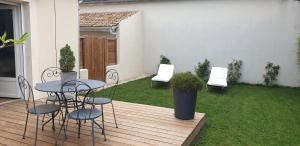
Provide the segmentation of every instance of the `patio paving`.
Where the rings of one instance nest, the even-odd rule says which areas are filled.
[[[131,103],[126,102],[114,101],[114,104],[119,128],[115,128],[114,125],[112,110],[110,105],[104,105],[104,111],[107,141],[105,141],[98,127],[95,127],[96,145],[117,145],[115,146],[124,145],[189,145],[204,124],[204,120],[205,114],[201,113],[195,113],[195,119],[186,121],[175,119],[173,113],[174,113],[173,109],[153,106]],[[14,102],[8,103],[0,106],[1,113],[0,114],[0,145],[33,145],[34,141],[35,121],[36,117],[32,115],[29,118],[28,127],[26,135],[26,139],[22,139],[22,135],[24,127],[26,114],[25,111],[25,106],[24,102],[19,100]],[[77,131],[75,121],[70,120],[68,130],[68,139],[66,139],[64,145],[92,145],[90,121],[87,121],[82,127],[80,140],[77,137]],[[55,133],[51,128],[51,124],[46,125],[44,131],[41,130],[41,122],[39,126],[38,145],[46,146],[54,145],[55,139]],[[58,131],[58,121],[56,121],[56,131]],[[96,120],[100,123],[101,117]],[[61,139],[63,139],[63,134],[61,134]],[[59,145],[61,145],[61,141],[59,141]],[[41,121],[42,117],[40,117],[40,121]]]

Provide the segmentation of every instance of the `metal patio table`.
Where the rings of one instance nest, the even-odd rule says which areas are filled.
[[[62,89],[61,90],[62,85],[61,80],[54,80],[56,81],[51,81],[43,83],[37,83],[35,87],[35,88],[37,91],[46,92],[50,92],[55,93],[57,97],[58,97],[60,102],[65,100],[61,99],[60,99],[63,95],[61,94],[68,93],[74,93],[75,91],[75,87],[74,85],[70,85],[65,87]],[[101,88],[105,86],[105,82],[97,80],[85,80],[79,79],[77,80],[85,83],[88,85],[89,85],[92,90],[95,89]],[[63,116],[63,124],[60,126],[64,126],[67,114],[69,113],[68,111],[68,107],[65,107],[65,116]],[[91,89],[85,88],[79,89],[82,87],[78,87],[77,90],[83,91],[87,91]],[[48,121],[51,121],[52,119],[52,118],[45,122],[43,125],[43,126],[48,123]],[[53,118],[55,118],[54,116]]]

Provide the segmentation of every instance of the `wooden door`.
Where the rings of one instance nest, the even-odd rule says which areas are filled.
[[[105,45],[105,38],[93,37],[87,37],[81,39],[81,43],[80,48],[81,46],[80,53],[80,58],[81,64],[80,62],[81,68],[85,68],[88,69],[89,74],[88,72],[89,79],[104,80],[105,80],[106,65],[105,52],[106,48],[105,50],[106,43]]]
[[[106,57],[105,55],[107,65],[113,65],[117,64],[117,40],[114,38],[105,38],[106,50],[106,55],[105,53]]]

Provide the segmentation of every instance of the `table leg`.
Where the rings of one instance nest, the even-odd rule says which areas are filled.
[[[62,130],[64,127],[65,137],[66,138],[67,138],[66,131],[67,128],[65,127],[66,125],[65,124],[68,113],[68,109],[69,108],[65,107],[65,112],[64,114],[62,110],[61,109],[62,115],[62,124],[58,133],[56,137],[56,141],[55,145],[57,145],[58,140]],[[54,94],[58,95],[56,96],[60,98],[59,94],[57,93]],[[59,99],[60,105],[61,103],[61,99]],[[61,96],[63,96],[62,94]]]

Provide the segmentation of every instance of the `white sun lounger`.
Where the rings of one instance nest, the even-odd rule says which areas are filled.
[[[157,75],[152,78],[151,81],[151,86],[152,88],[152,83],[153,81],[164,82],[169,82],[173,75],[174,69],[174,65],[166,64],[160,64]]]
[[[228,70],[227,68],[217,67],[212,67],[212,68],[209,79],[207,83],[207,85],[212,86],[217,86],[222,87],[224,87],[222,88],[227,87],[227,76]]]

